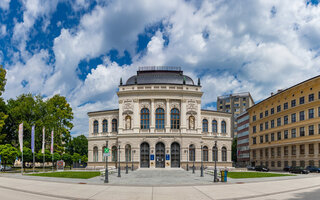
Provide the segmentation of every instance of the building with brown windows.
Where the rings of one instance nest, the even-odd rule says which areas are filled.
[[[300,166],[305,167],[309,165],[316,166],[320,166],[320,76],[317,76],[297,84],[287,89],[279,91],[271,96],[248,109],[250,120],[249,138],[250,150],[250,160],[252,165],[266,165],[272,170],[279,170],[286,166]]]
[[[248,112],[243,112],[245,113],[240,114],[237,119],[237,165],[243,167],[250,165],[250,159],[249,140],[249,117],[250,119]]]

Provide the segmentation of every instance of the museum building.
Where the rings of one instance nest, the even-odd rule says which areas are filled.
[[[199,78],[197,85],[189,76],[184,75],[179,67],[140,67],[136,75],[129,78],[124,85],[121,79],[118,92],[119,109],[89,112],[88,163],[88,167],[101,167],[105,166],[105,159],[108,158],[109,166],[117,166],[120,161],[121,167],[125,167],[125,163],[129,163],[129,167],[134,166],[134,168],[186,168],[195,165],[196,169],[200,167],[201,161],[205,166],[214,166],[215,160],[218,167],[231,167],[231,147],[232,143],[231,130],[231,113],[201,109],[201,98],[203,94]],[[111,152],[109,157],[103,157],[103,150],[107,143]]]

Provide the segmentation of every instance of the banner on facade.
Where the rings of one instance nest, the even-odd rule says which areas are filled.
[[[22,122],[19,126],[19,138],[20,150],[22,153],[23,149],[23,124]]]

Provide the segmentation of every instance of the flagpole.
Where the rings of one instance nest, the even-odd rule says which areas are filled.
[[[45,127],[43,127],[43,131],[42,129],[43,135],[42,147],[43,159],[43,172],[45,172]]]
[[[35,145],[34,147],[35,143],[34,145],[35,135],[35,128],[36,127],[32,126],[32,139],[31,137],[32,141],[31,142],[32,146],[33,160],[33,172],[34,174],[35,166],[35,158],[34,149]]]
[[[23,149],[22,151],[22,160],[21,171],[22,176],[23,174]]]

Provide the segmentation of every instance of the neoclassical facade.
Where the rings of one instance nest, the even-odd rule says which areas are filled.
[[[232,142],[231,133],[231,114],[225,112],[221,112],[201,109],[201,98],[203,94],[201,91],[200,79],[196,85],[191,78],[183,74],[180,68],[156,67],[143,67],[124,84],[120,81],[119,90],[117,94],[119,99],[119,108],[114,110],[108,110],[92,112],[88,112],[89,122],[88,166],[105,166],[106,157],[103,157],[103,150],[107,142],[112,154],[108,157],[109,165],[116,165],[120,160],[122,168],[128,160],[130,168],[133,163],[135,168],[162,168],[179,167],[186,168],[187,164],[190,168],[194,164],[198,169],[202,159],[204,166],[213,166],[216,158],[218,167],[231,167],[231,146]],[[217,141],[217,145],[215,148],[215,141]]]

